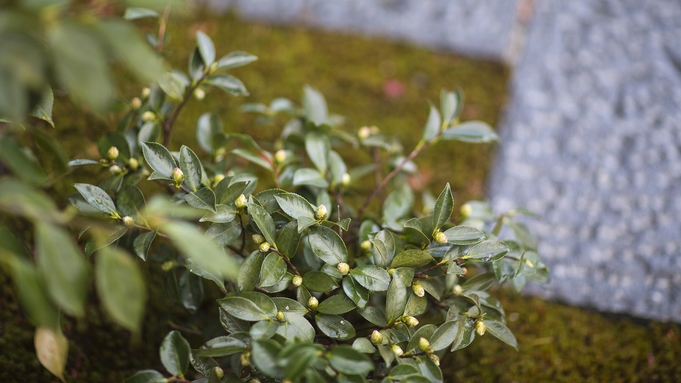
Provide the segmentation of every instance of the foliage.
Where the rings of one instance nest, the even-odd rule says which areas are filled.
[[[224,71],[253,62],[257,58],[245,52],[234,52],[217,59],[215,46],[207,35],[197,32],[197,46],[189,60],[188,75],[174,69],[163,74],[132,103],[117,129],[98,141],[99,159],[75,159],[68,166],[96,166],[107,169],[111,176],[98,185],[77,182],[70,201],[85,217],[60,209],[38,187],[47,181],[40,167],[14,139],[25,130],[37,137],[36,123],[21,123],[24,114],[6,115],[16,122],[3,124],[3,162],[16,176],[0,179],[0,208],[35,223],[35,264],[9,232],[3,232],[1,259],[12,271],[23,304],[36,325],[36,350],[42,365],[62,379],[69,346],[60,330],[60,315],[82,316],[91,272],[103,307],[117,323],[138,335],[146,299],[142,274],[131,253],[146,261],[159,262],[167,273],[166,291],[191,312],[197,310],[203,298],[203,278],[215,284],[226,296],[218,300],[220,319],[228,335],[218,336],[194,351],[177,330],[169,333],[161,346],[161,361],[173,381],[185,381],[189,364],[209,382],[242,379],[266,379],[320,381],[443,381],[438,359],[445,351],[462,349],[487,332],[516,349],[518,344],[505,323],[504,309],[486,290],[507,281],[520,291],[527,279],[546,281],[548,272],[536,253],[536,240],[515,216],[520,210],[495,216],[487,204],[475,201],[463,205],[461,225],[450,222],[455,203],[448,183],[438,198],[424,192],[422,213],[414,208],[416,196],[408,181],[419,173],[413,158],[439,141],[496,142],[496,133],[483,121],[459,122],[464,94],[442,90],[439,107],[431,106],[420,141],[408,155],[398,141],[374,127],[363,127],[353,136],[339,128],[339,117],[330,114],[322,94],[306,86],[300,106],[282,97],[267,104],[248,104],[242,111],[261,115],[265,121],[279,115],[288,118],[273,151],[267,150],[248,135],[225,132],[219,116],[207,112],[197,120],[196,139],[209,160],[202,161],[192,149],[183,145],[177,153],[168,150],[174,123],[190,96],[202,99],[210,86],[239,97],[249,94],[242,82]],[[103,84],[89,79],[69,82],[69,74],[55,70],[74,97],[103,109],[105,102],[87,97]],[[375,163],[349,169],[339,149],[377,152]],[[145,179],[165,187],[170,192],[147,198],[137,185]],[[159,371],[145,370],[128,379],[132,382],[167,381]],[[367,198],[351,195],[372,174],[378,182]],[[160,17],[154,10],[128,8],[127,18]],[[66,229],[79,228],[85,257]],[[49,97],[37,117],[51,123]],[[499,240],[502,225],[507,225],[517,239]],[[87,39],[82,32],[78,38],[62,40],[70,47]],[[380,215],[372,210],[374,200],[380,201]],[[162,29],[154,42],[163,47]],[[257,184],[274,184],[273,188],[259,190]],[[476,276],[467,276],[469,266],[475,266]],[[416,316],[431,322],[421,326]],[[148,69],[148,60],[136,63]]]

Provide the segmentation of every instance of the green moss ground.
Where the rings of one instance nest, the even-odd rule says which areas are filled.
[[[405,45],[347,35],[244,23],[230,16],[215,18],[205,15],[195,19],[173,20],[170,25],[172,55],[169,59],[174,66],[185,69],[196,28],[202,28],[214,38],[219,55],[236,50],[245,50],[260,57],[258,62],[231,72],[244,81],[252,97],[240,99],[216,92],[201,102],[192,99],[175,127],[173,148],[184,142],[195,148],[194,122],[204,111],[213,111],[221,116],[227,130],[247,132],[263,139],[277,137],[279,128],[253,126],[253,117],[238,114],[238,107],[245,102],[268,102],[281,95],[299,101],[303,85],[309,84],[325,93],[331,112],[347,116],[346,130],[353,131],[364,125],[376,125],[385,132],[399,136],[408,151],[416,142],[428,113],[427,99],[437,103],[440,88],[462,88],[467,96],[463,119],[480,119],[495,125],[504,101],[508,69],[497,63],[473,60]],[[516,352],[488,335],[442,362],[448,381],[477,382],[681,382],[681,327],[602,314],[532,298],[522,298],[502,291],[502,303],[515,320],[508,323],[519,339],[520,351]],[[93,291],[91,306],[85,319],[66,323],[64,332],[72,340],[67,372],[69,382],[118,382],[141,368],[160,368],[157,347],[169,327],[168,319],[183,324],[187,315],[168,301],[160,289],[162,282],[156,266],[150,265],[147,270],[151,298],[142,343],[132,344],[128,333],[112,323],[98,308]],[[0,382],[49,382],[57,380],[38,365],[33,349],[33,328],[20,311],[12,285],[4,271],[0,272]],[[433,192],[439,192],[446,181],[452,183],[458,202],[482,197],[483,183],[490,165],[491,146],[440,144],[417,160]],[[83,147],[83,142],[94,142],[103,132],[115,129],[115,119],[97,118],[80,112],[59,96],[54,111],[58,129],[50,133],[59,137],[70,157],[95,156],[95,146]],[[80,169],[54,186],[55,196],[71,193],[70,182],[87,180],[87,170]],[[384,96],[383,85],[390,79],[400,81],[406,88],[403,96],[395,99]],[[133,97],[142,88],[127,81],[127,75],[119,74],[124,96]],[[200,344],[200,338],[188,336],[193,346]]]

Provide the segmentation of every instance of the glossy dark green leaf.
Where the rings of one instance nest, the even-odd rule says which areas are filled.
[[[422,376],[426,378],[426,380],[432,383],[443,383],[443,377],[441,369],[429,358],[424,356],[415,358],[416,365],[420,372]]]
[[[195,370],[199,373],[204,376],[208,376],[214,368],[218,366],[217,362],[211,357],[201,357],[197,355],[198,350],[191,350],[189,357],[190,363]]]
[[[218,186],[215,190],[216,197],[218,198],[218,203],[232,206],[237,198],[242,194],[245,194],[245,191],[249,184],[249,182],[241,181],[243,182],[235,182],[230,184],[227,180],[223,180]],[[226,188],[220,191],[218,190],[223,183],[225,182]]]
[[[407,364],[398,364],[390,370],[389,377],[393,379],[404,379],[412,375],[417,375],[419,372],[415,366]]]
[[[319,314],[315,316],[315,321],[320,331],[329,337],[334,339],[345,340],[353,338],[355,335],[355,330],[351,323],[342,317],[337,315],[329,314]]]
[[[389,230],[382,230],[376,234],[372,241],[373,245],[373,256],[375,265],[386,268],[392,261],[395,255],[396,247],[396,243],[395,236]]]
[[[231,315],[237,318],[248,321],[255,321],[275,319],[277,311],[275,303],[265,294],[256,292],[243,292],[238,296],[228,296],[218,301],[221,308]]]
[[[285,313],[290,312],[295,312],[305,314],[308,312],[307,308],[298,302],[292,299],[283,297],[272,297],[273,302],[274,301],[278,311],[281,311]]]
[[[200,277],[186,269],[181,271],[177,279],[180,299],[181,303],[189,312],[194,313],[198,310],[203,300],[204,292],[202,281]]]
[[[446,349],[454,342],[463,330],[464,322],[463,318],[458,320],[444,322],[443,324],[439,326],[430,339],[430,347],[435,351]]]
[[[199,349],[196,351],[196,355],[203,357],[219,357],[232,355],[240,353],[247,349],[247,345],[241,340],[233,336],[219,336],[208,341]]]
[[[163,91],[170,99],[180,102],[184,99],[187,84],[184,82],[183,74],[172,71],[171,72],[167,72],[160,77],[157,82]]]
[[[223,328],[230,334],[248,332],[250,328],[249,322],[239,319],[233,316],[228,313],[223,308],[219,308],[219,316],[220,322]]]
[[[253,362],[257,368],[266,374],[275,378],[279,378],[283,377],[283,371],[276,361],[278,361],[277,356],[281,350],[281,346],[276,342],[269,340],[257,340],[252,343],[252,354],[258,356],[253,358]]]
[[[328,156],[329,168],[333,185],[338,185],[342,183],[344,174],[347,174],[347,167],[344,161],[340,155],[336,151],[330,150]]]
[[[310,218],[314,218],[315,211],[315,207],[304,198],[297,194],[293,193],[287,193],[275,196],[276,201],[283,211],[294,219],[297,219],[303,216]]]
[[[475,327],[472,322],[464,318],[460,319],[464,321],[463,329],[454,341],[450,350],[452,352],[466,347],[472,343],[476,336]]]
[[[260,321],[252,325],[249,331],[250,335],[253,340],[262,340],[269,339],[276,334],[276,330],[277,330],[280,324],[276,321]]]
[[[202,222],[225,223],[232,222],[236,217],[236,210],[229,205],[219,204],[215,206],[215,213],[208,213],[202,217],[199,221]]]
[[[75,245],[71,237],[64,229],[39,220],[36,224],[36,249],[38,269],[44,279],[49,295],[60,308],[70,315],[83,315],[89,275],[88,265],[79,249]]]
[[[211,189],[207,188],[202,188],[197,191],[187,194],[184,197],[185,200],[189,205],[198,209],[207,210],[216,213],[216,198],[214,193]]]
[[[111,197],[103,190],[95,185],[85,184],[74,184],[74,186],[88,203],[102,212],[111,215],[118,214],[114,203]]]
[[[140,189],[132,185],[124,184],[116,196],[116,207],[122,216],[136,217],[140,212],[144,210],[146,203],[144,196]]]
[[[233,243],[241,236],[242,232],[242,227],[236,219],[227,223],[217,223],[212,225],[206,232],[206,236],[220,246],[227,246]]]
[[[427,307],[427,297],[419,297],[415,294],[411,294],[408,299],[405,308],[404,316],[416,316],[420,315],[424,313]]]
[[[309,241],[311,249],[314,253],[317,256],[325,262],[333,266],[334,266],[342,262],[347,262],[348,258],[348,251],[342,239],[336,232],[329,228],[322,226],[316,226],[311,228],[310,227]]]
[[[321,292],[328,292],[333,290],[338,287],[336,281],[326,273],[319,271],[308,271],[303,277],[303,285],[307,288],[312,291]]]
[[[286,263],[281,256],[273,252],[266,256],[262,264],[260,272],[259,286],[273,286],[279,283],[284,276],[286,275],[287,267]]]
[[[143,370],[139,371],[129,378],[125,379],[124,383],[166,383],[167,379],[159,372],[154,370]]]
[[[19,178],[34,185],[41,185],[46,182],[47,178],[45,172],[36,160],[28,148],[23,148],[12,137],[0,137],[0,161],[12,171]]]
[[[187,370],[189,363],[190,347],[188,343],[176,329],[166,335],[159,349],[161,361],[164,366],[169,373],[183,377]]]
[[[40,102],[31,113],[31,116],[42,120],[50,124],[53,128],[55,127],[54,123],[52,119],[53,106],[54,102],[54,95],[51,87],[47,86],[45,91],[44,91]],[[48,137],[43,134],[39,134],[45,137]]]
[[[361,316],[368,321],[373,324],[380,327],[385,327],[388,323],[385,315],[380,309],[375,306],[367,306],[365,310],[358,311]]]
[[[196,35],[197,45],[198,49],[205,64],[209,67],[215,60],[215,47],[211,39],[206,34],[201,31],[197,31]]]
[[[301,168],[295,171],[293,179],[293,185],[298,186],[307,185],[322,188],[327,188],[329,184],[321,173],[315,169],[305,168]]]
[[[224,74],[217,74],[209,77],[206,81],[206,83],[224,91],[235,96],[248,96],[249,93],[242,81],[235,77],[230,75]]]
[[[475,244],[481,241],[485,238],[485,234],[481,231],[475,228],[468,226],[458,225],[460,226],[455,226],[449,229],[444,232],[448,239],[448,243],[459,245],[470,245]]]
[[[484,122],[480,121],[468,121],[443,131],[441,138],[445,140],[454,140],[472,143],[486,143],[500,141],[498,136],[491,126]]]
[[[386,319],[389,324],[400,318],[403,314],[406,306],[408,296],[407,294],[407,290],[402,279],[398,273],[393,273],[392,278],[386,293]]]
[[[429,341],[438,327],[432,324],[427,324],[422,326],[411,335],[410,339],[407,346],[404,351],[409,353],[420,352],[419,343],[421,337]]]
[[[214,139],[215,135],[223,132],[223,127],[221,119],[218,115],[211,113],[204,113],[198,119],[196,127],[196,134],[197,140],[201,148],[207,153],[213,154],[216,149],[215,141]]]
[[[102,241],[96,241],[92,239],[86,243],[84,251],[85,256],[89,259],[93,253],[116,242],[128,232],[128,228],[124,226],[119,226],[112,230],[111,230],[109,235]]]
[[[342,282],[342,286],[346,296],[350,298],[359,309],[365,309],[367,305],[369,297],[369,290],[364,287],[357,282],[353,278],[349,277],[347,278],[343,278]]]
[[[307,85],[304,88],[304,93],[302,103],[306,119],[316,125],[321,125],[328,120],[328,114],[326,102],[323,95],[318,91]]]
[[[442,226],[448,221],[452,213],[454,200],[451,191],[450,185],[448,182],[436,201],[435,206],[433,210],[433,226],[434,230],[438,230]]]
[[[368,354],[372,354],[376,352],[377,352],[377,350],[368,338],[357,338],[353,341],[352,348],[354,349],[360,352],[361,353]]]
[[[153,142],[143,142],[142,147],[144,156],[147,163],[152,169],[162,177],[169,179],[171,179],[173,171],[177,166],[177,163],[170,153],[163,145]]]
[[[400,253],[395,256],[391,263],[391,268],[405,267],[409,267],[416,268],[424,266],[434,261],[434,259],[429,252],[424,250],[410,249],[411,250],[406,250]]]
[[[374,364],[368,357],[349,346],[338,346],[331,349],[330,352],[329,362],[333,368],[342,373],[352,375],[362,375],[366,374],[374,369]]]
[[[429,114],[428,119],[425,126],[422,134],[421,141],[428,142],[434,139],[437,135],[441,127],[442,121],[439,113],[436,107],[431,105]]]
[[[386,291],[391,282],[391,278],[387,271],[379,267],[372,265],[367,265],[363,266],[360,266],[350,271],[350,275],[361,285],[371,291]]]
[[[277,247],[280,252],[286,257],[291,258],[295,256],[301,239],[301,235],[298,231],[296,221],[292,221],[287,224],[284,227],[280,232],[277,242]]]
[[[243,66],[257,60],[257,56],[255,56],[249,53],[241,51],[236,51],[228,54],[220,58],[217,63],[217,69],[231,69]]]
[[[202,164],[196,154],[187,146],[183,145],[180,150],[180,157],[179,166],[184,174],[184,183],[191,191],[196,192],[201,186],[201,180],[203,177],[204,172]]]
[[[413,193],[406,183],[400,186],[388,195],[382,207],[383,217],[386,222],[394,222],[408,214],[413,204]]]
[[[355,310],[356,306],[353,301],[344,294],[336,294],[320,302],[317,309],[320,313],[329,314],[334,314],[338,315],[346,313]]]
[[[67,165],[70,167],[80,166],[89,165],[100,165],[100,162],[98,161],[87,159],[77,159],[69,161]]]
[[[496,239],[488,239],[471,247],[466,254],[462,257],[463,259],[487,262],[495,261],[506,255],[510,249],[505,243]]]
[[[276,248],[276,233],[275,224],[271,216],[264,208],[259,205],[255,203],[248,203],[248,211],[249,215],[263,235],[268,243]]]
[[[300,234],[301,233],[306,229],[317,224],[317,221],[312,218],[306,217],[302,216],[304,217],[300,217],[297,221],[297,230]]]
[[[305,342],[311,343],[314,341],[315,331],[313,327],[305,317],[301,313],[291,312],[289,313],[285,313],[285,321],[277,330],[277,334],[281,335],[289,342],[293,341],[297,338],[301,339]]]
[[[119,250],[108,247],[101,250],[97,257],[95,274],[98,294],[105,309],[117,323],[134,332],[139,332],[144,312],[147,296],[143,276],[136,262],[127,254]]]
[[[514,349],[518,350],[518,346],[517,341],[515,337],[508,327],[503,323],[496,320],[487,319],[483,321],[485,322],[487,332],[491,334],[503,342],[514,348]]]
[[[315,131],[309,131],[305,137],[305,146],[307,154],[317,169],[323,174],[325,174],[328,167],[328,158],[331,147],[330,142],[326,134]]]
[[[142,233],[136,237],[133,243],[133,248],[136,255],[142,259],[146,261],[147,255],[152,243],[156,236],[157,232],[155,231],[149,231],[151,232]]]

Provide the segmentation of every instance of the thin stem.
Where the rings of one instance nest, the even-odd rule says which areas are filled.
[[[291,263],[290,259],[283,254],[277,249],[273,248],[270,249],[270,250],[278,254],[287,264],[295,274],[299,276],[301,275],[295,266]]]
[[[189,328],[182,326],[176,324],[171,321],[168,322],[168,323],[171,328],[182,331],[188,333],[198,335],[202,335],[202,332]]]
[[[418,272],[413,276],[416,278],[421,278],[428,277],[426,273],[435,269],[443,267],[447,265],[446,263],[439,263],[435,265],[433,265]]]
[[[167,20],[169,16],[170,9],[170,5],[168,5],[165,10],[160,22],[158,37],[157,46],[157,50],[160,54],[162,51],[164,38],[165,36],[165,32],[166,28]]]

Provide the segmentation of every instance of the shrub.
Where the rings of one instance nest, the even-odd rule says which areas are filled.
[[[441,92],[439,108],[432,105],[418,145],[407,154],[397,140],[375,127],[363,127],[353,135],[341,128],[342,118],[329,114],[324,96],[309,86],[304,89],[301,105],[280,97],[267,104],[247,104],[242,111],[259,114],[261,123],[287,120],[275,143],[258,143],[249,135],[226,132],[217,114],[205,113],[197,120],[196,135],[204,160],[184,144],[177,153],[168,150],[175,121],[189,98],[204,98],[209,87],[237,96],[249,95],[243,82],[224,72],[257,60],[246,52],[233,52],[218,59],[212,40],[200,31],[186,74],[175,69],[156,76],[162,66],[149,47],[140,44],[135,34],[122,34],[132,42],[121,42],[121,31],[130,31],[129,23],[107,20],[89,26],[69,19],[46,31],[55,56],[40,72],[54,67],[64,87],[77,99],[101,110],[107,107],[112,90],[107,84],[107,96],[93,96],[103,83],[91,76],[79,80],[76,71],[96,66],[98,76],[108,76],[103,60],[108,51],[153,84],[130,102],[117,130],[108,133],[97,142],[100,159],[72,159],[68,167],[95,166],[110,174],[101,184],[77,183],[69,200],[83,215],[75,216],[70,209],[60,210],[43,190],[48,178],[26,147],[19,149],[25,133],[61,157],[58,142],[46,139],[37,120],[25,120],[26,112],[51,124],[51,93],[42,77],[36,84],[19,82],[21,109],[0,102],[0,109],[9,119],[0,125],[0,160],[14,175],[0,178],[0,209],[33,222],[35,244],[22,244],[7,230],[1,230],[0,260],[12,271],[23,306],[36,325],[36,353],[42,364],[62,380],[68,344],[60,330],[60,315],[83,316],[93,260],[95,285],[103,307],[117,323],[139,336],[146,298],[142,274],[134,256],[160,265],[166,274],[166,292],[192,313],[200,308],[204,293],[203,279],[215,284],[225,296],[217,301],[224,334],[193,350],[178,331],[171,331],[160,346],[160,357],[169,377],[155,370],[143,370],[127,380],[131,382],[190,381],[189,364],[206,382],[249,381],[382,381],[419,382],[444,381],[438,363],[445,353],[463,348],[487,332],[516,349],[516,340],[505,324],[504,310],[488,289],[507,282],[520,291],[528,279],[545,282],[548,271],[536,253],[536,242],[526,226],[515,218],[521,209],[497,215],[482,201],[467,202],[453,224],[453,195],[447,184],[437,198],[423,191],[420,205],[409,182],[420,174],[413,158],[442,139],[484,144],[499,139],[488,125],[479,121],[459,122],[463,92]],[[128,8],[126,18],[157,17],[161,23],[160,33],[147,39],[161,51],[166,16],[144,8]],[[102,53],[102,60],[83,63],[84,56],[70,54],[70,37]],[[374,162],[349,168],[344,160],[365,149],[373,153]],[[79,239],[86,239],[82,251],[67,229],[80,229]],[[160,185],[166,192],[144,193],[146,183]],[[516,239],[499,239],[505,224]],[[376,182],[370,193],[362,194],[371,178]],[[25,248],[36,254],[34,263]]]

